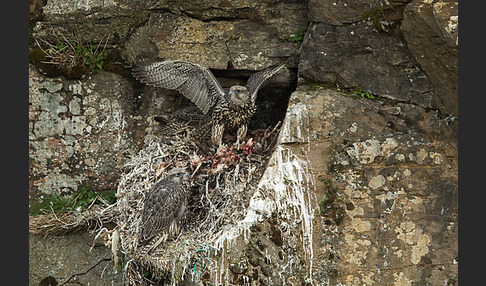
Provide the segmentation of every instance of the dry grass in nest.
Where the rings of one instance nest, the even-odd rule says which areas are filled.
[[[93,205],[81,212],[77,212],[73,211],[65,213],[59,214],[52,212],[43,215],[35,216],[29,216],[29,233],[36,235],[60,235],[77,231],[87,226],[92,231],[100,229],[105,224],[113,221],[118,214],[118,210],[113,204],[107,207],[99,205]]]

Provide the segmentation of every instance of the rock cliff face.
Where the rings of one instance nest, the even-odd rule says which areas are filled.
[[[300,136],[296,136],[293,144],[305,142],[303,148],[308,150],[310,160],[314,176],[318,178],[316,192],[318,202],[336,196],[333,203],[343,208],[342,219],[337,222],[337,228],[330,228],[327,213],[316,214],[318,225],[325,227],[314,238],[323,245],[317,248],[322,255],[315,265],[326,260],[336,260],[338,265],[336,274],[330,277],[330,285],[413,285],[413,283],[455,285],[457,278],[457,190],[456,124],[436,118],[434,114],[414,105],[376,100],[370,101],[353,98],[344,93],[318,88],[314,90],[296,91],[291,97],[289,109],[296,103],[306,117],[302,122],[309,122],[309,129]]]
[[[414,1],[405,8],[403,23],[400,28],[406,41],[410,52],[425,72],[430,80],[437,95],[434,99],[434,106],[440,108],[445,114],[458,115],[457,99],[458,93],[458,76],[457,72],[458,68],[458,59],[457,55],[458,43],[458,1]]]
[[[87,183],[101,189],[115,189],[119,177],[117,173],[122,166],[126,157],[134,152],[142,139],[133,116],[133,92],[131,87],[125,79],[115,73],[102,73],[90,76],[84,80],[67,80],[63,78],[47,78],[41,75],[34,66],[29,66],[29,124],[30,156],[31,160],[29,166],[31,198],[36,198],[36,192],[69,194],[78,189],[80,185]]]
[[[126,73],[134,64],[159,58],[191,60],[209,66],[224,86],[244,82],[253,71],[284,62],[298,77],[294,92],[273,85],[262,94],[259,105],[260,112],[288,103],[277,145],[259,185],[260,193],[253,197],[249,214],[258,214],[263,204],[270,215],[260,216],[249,230],[231,241],[211,277],[202,277],[198,283],[239,285],[457,285],[457,196],[457,77],[458,13],[457,1],[390,1],[372,0],[350,1],[249,0],[159,1],[78,1],[30,1],[31,50],[37,49],[34,38],[53,43],[74,33],[85,41],[97,44],[105,41],[109,57],[101,71],[76,78],[47,74],[45,66],[32,58],[29,68],[29,192],[32,205],[42,193],[69,195],[85,183],[97,191],[116,188],[125,162],[155,134],[156,117],[188,103],[175,92],[142,86]],[[30,285],[38,285],[42,277],[53,276],[60,282],[73,275],[60,268],[44,269],[40,262],[31,266]],[[53,243],[51,239],[37,238],[30,240],[31,259],[55,254],[45,248]],[[278,205],[279,196],[292,197],[294,206]],[[66,248],[79,244],[79,236],[67,236]],[[111,273],[103,278],[107,285],[121,278]],[[297,32],[306,31],[301,40]]]

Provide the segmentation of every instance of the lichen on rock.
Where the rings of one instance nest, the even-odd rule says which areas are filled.
[[[50,79],[40,75],[32,64],[29,68],[30,78],[29,88],[30,92],[30,134],[29,141],[31,161],[30,168],[31,203],[42,193],[53,193],[69,195],[84,184],[89,183],[96,190],[114,188],[118,179],[117,173],[113,171],[120,167],[124,160],[118,159],[125,154],[133,153],[132,148],[137,144],[133,137],[135,133],[127,130],[134,124],[130,120],[131,106],[126,104],[130,102],[130,87],[122,78],[116,75],[107,73],[98,74],[83,80]],[[110,86],[110,93],[106,93],[106,86]],[[100,180],[103,175],[104,179]]]

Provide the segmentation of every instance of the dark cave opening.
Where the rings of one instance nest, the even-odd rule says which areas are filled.
[[[250,130],[267,128],[270,126],[274,126],[279,122],[283,123],[287,109],[290,96],[293,91],[295,91],[297,84],[296,77],[286,86],[275,86],[270,84],[259,91],[259,94],[256,100],[257,110],[249,125]]]

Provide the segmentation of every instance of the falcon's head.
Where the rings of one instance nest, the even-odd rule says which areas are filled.
[[[190,177],[190,175],[186,170],[186,168],[181,168],[175,167],[167,172],[167,178],[171,178],[172,181],[178,183],[185,181],[188,181]]]
[[[249,101],[250,99],[250,95],[246,87],[237,85],[231,87],[228,93],[229,101],[234,104],[243,105]]]

